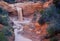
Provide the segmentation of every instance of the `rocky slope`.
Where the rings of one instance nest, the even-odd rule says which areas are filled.
[[[28,17],[29,16],[33,14],[34,14],[35,11],[39,11],[38,12],[42,9],[44,9],[50,7],[50,2],[52,5],[52,0],[43,4],[39,2],[35,3],[33,2],[27,2],[21,3],[9,4],[5,2],[1,1],[3,2],[0,2],[0,6],[1,6],[9,12],[10,14],[17,15],[16,7],[22,8],[23,10],[23,15]],[[27,24],[24,28],[24,35],[23,36],[27,37],[33,40],[34,41],[42,41],[40,40],[45,41],[49,41],[49,39],[45,39],[44,36],[47,35],[47,31],[46,30],[48,25],[49,24],[45,23],[42,25],[37,22],[33,23],[33,25],[36,26],[31,29],[31,27],[30,29],[31,23],[30,26],[28,25]],[[45,14],[45,13],[44,12],[44,14]],[[30,16],[30,18],[31,18],[31,17]],[[10,39],[10,41],[11,41],[11,40]]]
[[[38,10],[39,11],[44,8],[47,8],[48,7],[51,2],[52,4],[52,0],[48,1],[50,2],[46,2],[43,4],[40,2],[35,3],[33,2],[27,2],[21,3],[9,4],[3,1],[0,1],[0,6],[5,9],[9,12],[15,15],[17,15],[16,7],[19,7],[23,9],[23,14],[24,16],[33,14],[34,12]]]

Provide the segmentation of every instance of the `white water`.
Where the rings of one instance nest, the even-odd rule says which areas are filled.
[[[19,21],[23,21],[22,9],[23,8],[16,7],[16,8],[18,15],[18,19]]]
[[[19,30],[15,29],[14,31],[15,35],[15,41],[33,41],[29,39],[24,37],[16,32]]]
[[[13,25],[15,37],[15,41],[33,41],[29,39],[25,37],[24,37],[20,34],[17,33],[23,31],[23,26],[30,23],[31,20],[26,18],[24,18],[23,22],[22,19],[23,18],[22,14],[20,14],[21,16],[17,16],[21,18],[19,18],[20,20],[17,19],[17,17],[10,17],[10,20],[15,24]],[[18,11],[18,13],[21,13],[21,12]],[[17,9],[19,9],[18,7]],[[19,15],[19,14],[18,14],[18,15]]]
[[[25,24],[29,24],[31,22],[27,20],[26,20],[22,22],[16,21],[14,21],[14,24],[16,25],[12,26],[16,29],[14,29],[15,37],[15,41],[33,41],[29,39],[24,37],[20,34],[17,33],[23,31],[23,25]],[[21,26],[21,24],[22,24],[22,25]]]
[[[13,28],[14,28],[15,40],[16,41],[33,41],[29,39],[25,37],[24,37],[19,33],[17,32],[22,32],[23,30],[23,26],[30,23],[31,20],[28,20],[26,19],[21,22],[15,19],[15,17],[13,18],[10,17],[11,21],[14,22]]]

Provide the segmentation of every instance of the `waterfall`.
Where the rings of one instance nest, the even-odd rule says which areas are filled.
[[[13,25],[15,37],[15,41],[33,41],[27,38],[22,36],[21,33],[17,33],[20,32],[24,31],[23,30],[24,25],[29,24],[31,20],[27,19],[29,18],[24,18],[24,19],[23,21],[22,9],[23,8],[16,7],[17,12],[18,16],[16,16],[10,17],[10,20],[15,24]]]
[[[22,9],[23,8],[16,7],[18,15],[18,19],[19,21],[23,21]]]

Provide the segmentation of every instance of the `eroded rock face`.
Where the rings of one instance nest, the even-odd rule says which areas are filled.
[[[1,7],[8,11],[9,12],[13,12],[14,9],[11,8],[8,3],[4,2],[5,1],[0,1],[0,7]]]
[[[21,3],[9,4],[3,1],[1,1],[0,4],[1,7],[5,9],[9,12],[11,13],[9,14],[13,13],[11,14],[17,15],[17,12],[16,7],[19,7],[23,9],[23,15],[26,16],[33,14],[35,14],[33,13],[37,10],[40,11],[41,9],[49,7],[49,5],[52,1],[45,2],[43,5],[41,2],[33,3],[35,2],[27,2]]]
[[[17,3],[14,5],[15,4],[10,4],[10,6],[13,6],[11,7],[17,9],[14,7],[19,7],[23,9],[23,15],[25,16],[33,14],[35,11],[41,9],[42,7],[40,3],[36,3],[30,2],[27,2],[23,3]]]
[[[39,3],[27,2],[22,3],[10,4],[9,4],[5,2],[1,1],[0,4],[1,7],[5,9],[9,12],[15,15],[17,15],[16,7],[19,7],[23,9],[23,15],[25,16],[26,15],[30,15],[34,13],[34,11],[39,10],[43,7],[41,5],[43,4]]]

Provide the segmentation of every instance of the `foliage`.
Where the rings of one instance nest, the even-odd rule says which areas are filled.
[[[39,24],[43,25],[45,22],[43,18],[40,18],[38,21]]]
[[[4,0],[5,2],[10,3],[15,3],[15,0]]]
[[[7,35],[8,37],[11,36],[12,36],[12,34],[10,30],[11,29],[10,26],[4,26],[0,33],[0,41],[8,41]]]
[[[47,30],[48,34],[50,35],[54,35],[55,33],[55,27],[49,27]]]
[[[40,14],[43,14],[44,12],[44,10],[42,8],[40,11]]]
[[[10,30],[12,28],[9,26],[4,26],[2,32],[3,32],[5,36],[12,36],[12,34]]]
[[[44,10],[40,11],[40,12],[42,16],[39,20],[38,22],[42,22],[40,21],[43,20],[43,22],[49,23],[53,22],[52,23],[56,21],[57,20],[55,19],[59,17],[56,11],[56,9],[53,5],[48,8]]]
[[[3,32],[0,32],[0,41],[7,41],[7,40]]]
[[[55,3],[56,8],[59,8],[60,10],[60,0],[53,0],[54,5]]]
[[[57,9],[57,11],[60,15],[60,0],[53,0],[53,2]]]
[[[56,8],[54,5],[49,6],[51,7],[44,9],[46,10],[41,11],[42,13],[41,12],[42,18],[41,16],[40,21],[42,19],[47,23],[54,23],[52,24],[57,23],[59,22],[60,23],[59,21],[60,17],[59,18],[60,14],[57,13]]]
[[[5,10],[2,8],[0,8],[0,24],[4,25],[0,33],[0,41],[6,41],[4,40],[8,41],[5,39],[7,35],[8,37],[11,36],[12,36],[12,34],[10,30],[13,29],[9,23],[9,19],[8,15],[9,13]]]
[[[9,19],[8,15],[9,13],[5,10],[1,8],[0,9],[0,24],[7,25],[8,25],[8,21]]]
[[[49,40],[52,41],[57,41],[59,40],[55,37],[53,37]]]
[[[55,39],[54,37],[53,39],[54,35],[57,33],[60,33],[60,15],[57,11],[55,6],[53,5],[49,6],[51,7],[44,9],[46,10],[41,11],[41,13],[42,17],[40,18],[38,22],[40,23],[40,24],[44,23],[44,22],[49,24],[48,28],[47,29],[48,34],[52,36],[53,36],[53,37],[50,37],[51,41],[55,41]],[[41,22],[42,22],[42,23],[41,23]]]

